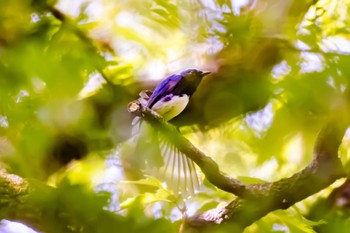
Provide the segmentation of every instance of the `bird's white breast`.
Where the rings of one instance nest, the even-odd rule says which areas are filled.
[[[162,116],[165,120],[169,120],[175,117],[181,113],[185,108],[187,105],[189,101],[189,96],[185,94],[181,96],[176,96],[168,95],[159,100],[156,104],[153,105],[152,109]]]

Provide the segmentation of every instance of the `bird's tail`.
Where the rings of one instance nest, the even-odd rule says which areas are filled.
[[[166,183],[168,187],[176,192],[180,193],[184,196],[192,196],[199,187],[199,180],[194,163],[183,153],[174,145],[167,139],[165,135],[159,135],[160,149],[162,157],[164,162],[162,167],[157,171],[156,177],[162,177]]]

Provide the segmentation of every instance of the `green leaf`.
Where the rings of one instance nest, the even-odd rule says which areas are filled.
[[[324,221],[320,221],[316,222],[308,220],[305,218],[299,213],[294,211],[288,210],[278,210],[273,212],[273,216],[274,215],[279,218],[280,221],[287,226],[292,233],[316,233],[312,228],[313,226],[317,226],[325,223]]]

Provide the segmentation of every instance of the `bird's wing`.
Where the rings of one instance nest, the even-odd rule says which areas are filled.
[[[199,187],[199,180],[194,163],[192,160],[191,160],[174,145],[169,141],[165,135],[159,135],[159,143],[161,155],[163,158],[163,166],[158,169],[155,175],[157,177],[161,177],[166,183],[168,187],[176,193],[181,193],[184,198],[188,197],[193,196],[195,192]]]
[[[174,192],[175,195],[181,194],[183,198],[188,198],[194,195],[195,191],[199,189],[200,184],[194,163],[171,142],[165,134],[155,129],[148,122],[142,121],[139,134],[136,136],[134,156],[134,166],[142,170],[147,174],[151,175],[166,183],[167,187]]]
[[[152,108],[153,105],[159,100],[163,97],[171,92],[176,86],[180,81],[182,78],[182,76],[177,74],[175,74],[170,76],[161,82],[155,89],[150,97],[149,101],[148,99],[147,107]]]

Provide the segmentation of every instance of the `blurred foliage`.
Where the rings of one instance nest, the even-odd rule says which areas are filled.
[[[348,218],[349,212],[349,180],[347,179],[342,185],[334,189],[327,197],[323,197],[319,198],[316,202],[310,209],[307,216],[311,219],[322,219],[327,224],[322,224],[318,226],[314,229],[318,232],[326,232],[333,231],[342,232],[346,232],[349,226],[349,222]]]
[[[133,232],[178,232],[183,216],[205,211],[231,201],[235,197],[215,188],[205,180],[197,195],[185,202],[162,186],[160,182],[151,177],[136,181],[119,182],[129,177],[123,172],[127,165],[117,160],[118,143],[129,138],[131,117],[126,110],[127,103],[136,98],[140,89],[152,89],[160,79],[186,68],[193,67],[214,72],[200,86],[185,112],[172,121],[197,147],[217,161],[223,171],[248,183],[264,180],[273,181],[290,175],[304,167],[310,161],[315,136],[328,117],[333,115],[332,109],[343,100],[343,93],[348,87],[350,71],[349,0],[296,1],[258,0],[245,1],[229,0],[145,0],[141,1],[81,0],[77,1],[61,0],[13,0],[0,2],[0,146],[1,166],[26,178],[39,179],[57,188],[32,195],[39,206],[45,206],[48,232],[106,232],[112,229]],[[326,193],[320,193],[290,209],[273,212],[246,229],[246,232],[315,232],[312,228],[326,226],[328,231],[346,232],[337,228],[337,224],[327,225],[329,209],[323,207],[312,222],[304,218],[319,195],[326,199]],[[349,138],[346,134],[340,152],[343,162],[348,163]],[[336,220],[345,223],[349,221],[346,206],[336,212],[343,217]],[[56,222],[51,221],[56,213],[61,213]]]

